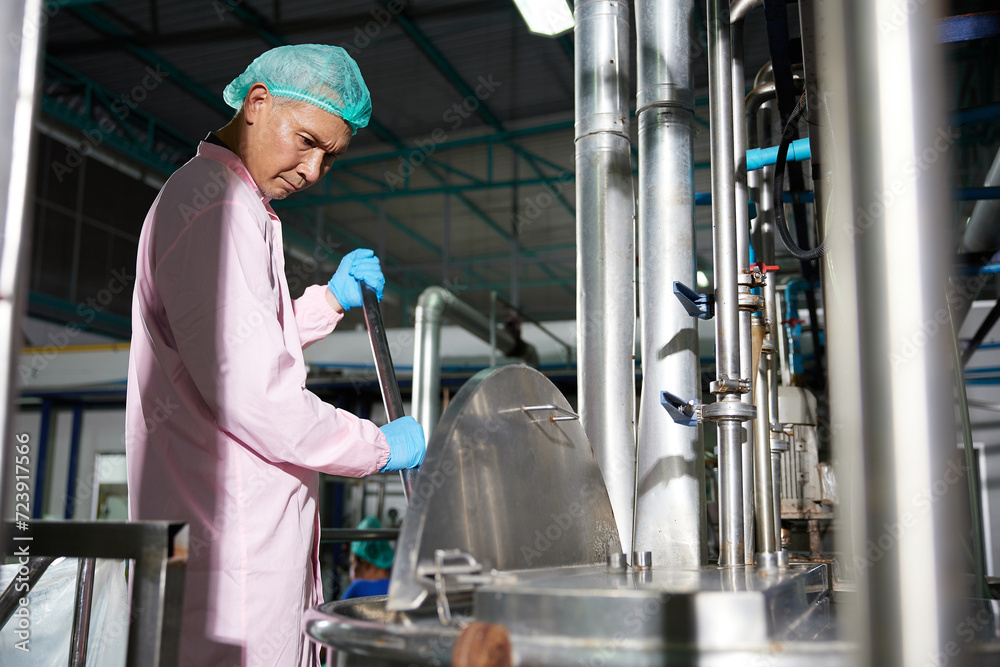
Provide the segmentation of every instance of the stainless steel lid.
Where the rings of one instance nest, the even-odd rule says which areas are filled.
[[[541,373],[524,365],[487,369],[471,379],[455,396],[431,437],[424,463],[414,486],[400,534],[390,584],[387,608],[393,612],[418,608],[430,592],[469,590],[480,573],[605,563],[609,551],[620,552],[620,540],[604,481],[582,426],[559,390]]]

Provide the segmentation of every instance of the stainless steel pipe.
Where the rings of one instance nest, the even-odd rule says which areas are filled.
[[[937,41],[937,22],[943,8],[933,0],[915,7],[903,0],[816,3],[820,60],[818,90],[838,91],[827,99],[832,126],[826,147],[828,159],[835,159],[831,188],[822,189],[830,251],[825,260],[824,300],[827,316],[832,448],[841,465],[840,477],[848,480],[840,511],[854,530],[839,532],[838,550],[857,573],[857,605],[841,615],[859,646],[858,665],[922,665],[965,649],[970,641],[960,636],[963,590],[957,499],[963,494],[934,491],[945,486],[946,457],[955,447],[954,403],[948,349],[950,333],[927,330],[947,309],[945,292],[952,241],[948,236],[949,207],[944,159],[929,161],[922,157],[948,126],[943,108],[942,57]],[[925,507],[919,498],[934,498]]]
[[[784,441],[778,440],[772,434],[770,444],[770,452],[772,483],[773,514],[775,518],[775,542],[777,550],[784,551],[784,547],[782,542],[781,515],[781,466],[780,462],[782,450],[778,449],[777,446],[781,442],[785,447],[789,446]],[[771,362],[775,361],[775,357],[771,357]]]
[[[734,163],[734,187],[736,231],[736,251],[738,275],[742,281],[749,276],[750,229],[746,156],[748,145],[744,97],[743,93],[745,82],[743,56],[743,22],[733,22],[730,29],[732,57],[732,91]],[[754,429],[746,428],[741,450],[745,552],[744,559],[747,564],[753,564],[755,552],[755,525]],[[752,368],[751,310],[740,308],[738,313],[740,338],[740,377],[756,383],[756,370]],[[742,394],[741,401],[753,406],[754,398],[752,390]],[[740,284],[739,293],[751,293],[748,285]]]
[[[716,362],[718,377],[712,387],[718,398],[715,410],[707,417],[718,421],[720,540],[720,566],[743,565],[745,556],[741,449],[743,416],[740,380],[740,340],[738,306],[738,277],[736,205],[734,191],[734,148],[729,6],[724,0],[708,0],[709,77],[715,282],[716,288]]]
[[[640,339],[642,354],[643,389],[639,405],[637,479],[634,550],[655,552],[657,562],[672,569],[699,567],[707,561],[704,449],[699,429],[675,424],[660,404],[661,389],[689,399],[700,399],[701,387],[697,319],[689,315],[669,291],[675,280],[693,287],[696,283],[694,213],[693,141],[694,101],[691,77],[690,37],[693,26],[694,0],[636,0],[637,66],[637,107],[639,151],[638,200]],[[664,517],[664,508],[670,508],[670,518]]]
[[[506,355],[512,354],[518,346],[518,341],[506,331],[498,329],[491,324],[491,320],[444,288],[432,285],[421,293],[415,311],[416,322],[415,327],[412,409],[414,418],[422,425],[428,442],[435,426],[440,417],[440,354],[441,328],[445,317],[484,341],[493,344]],[[529,365],[537,365],[538,359],[537,353],[532,345],[526,343],[522,354]]]
[[[577,290],[578,396],[581,420],[603,473],[625,553],[631,552],[635,494],[635,371],[634,360],[635,316],[635,208],[629,135],[629,3],[619,0],[581,0],[575,4],[575,94]]]
[[[754,393],[757,415],[755,422],[753,476],[757,549],[764,554],[779,551],[780,542],[776,542],[777,531],[775,527],[776,521],[774,497],[775,491],[772,473],[772,461],[770,444],[771,436],[768,415],[769,390],[767,372],[768,355],[762,354],[756,374]],[[759,326],[765,326],[762,321]]]
[[[770,521],[772,528],[774,550],[781,551],[781,528],[780,499],[781,479],[780,456],[772,447],[772,440],[783,436],[778,409],[779,401],[778,379],[781,361],[779,338],[782,334],[777,304],[776,286],[778,274],[773,272],[765,275],[766,282],[762,290],[765,303],[764,315],[768,328],[765,339],[772,352],[762,357],[757,377],[758,385],[764,386],[756,402],[758,412],[755,432],[757,456],[764,456],[763,447],[767,448],[770,474],[769,489],[763,492],[770,496]],[[757,194],[759,204],[757,221],[759,260],[768,266],[775,266],[775,239],[773,195],[771,185],[775,167],[767,166],[748,175],[758,185]],[[772,140],[772,125],[775,91],[773,81],[756,87],[747,97],[746,112],[749,141],[753,144],[765,145]],[[762,538],[760,549],[767,552],[768,546]],[[757,503],[762,506],[768,502],[762,498]],[[755,479],[764,480],[764,475],[755,475]],[[760,521],[769,520],[765,515]]]

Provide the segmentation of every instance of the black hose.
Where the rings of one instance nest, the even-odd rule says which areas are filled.
[[[781,136],[775,167],[773,181],[773,194],[776,228],[783,243],[792,255],[800,260],[806,261],[818,259],[827,252],[827,245],[826,240],[817,248],[806,250],[799,247],[792,238],[785,215],[783,198],[784,192],[784,175],[788,148],[796,133],[798,121],[807,108],[806,101],[806,94],[803,93],[788,119]]]

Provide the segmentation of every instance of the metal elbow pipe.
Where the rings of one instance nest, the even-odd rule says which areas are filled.
[[[424,290],[418,300],[416,313],[413,376],[412,410],[415,419],[422,425],[428,442],[440,414],[440,345],[442,321],[445,316],[482,340],[490,342],[491,327],[489,319],[442,287],[432,286]],[[538,366],[538,354],[533,346],[505,331],[497,330],[495,334],[497,347],[507,356],[517,356],[523,358],[529,365]]]
[[[763,6],[763,0],[733,0],[730,6],[730,21],[734,24],[743,20],[752,9]]]

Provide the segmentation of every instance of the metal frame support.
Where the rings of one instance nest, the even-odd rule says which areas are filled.
[[[178,665],[181,613],[187,557],[187,524],[163,522],[110,523],[106,522],[33,521],[17,523],[5,522],[1,553],[6,554],[30,553],[32,558],[61,556],[85,559],[99,558],[130,559],[135,561],[132,573],[132,595],[126,667],[174,667]]]

